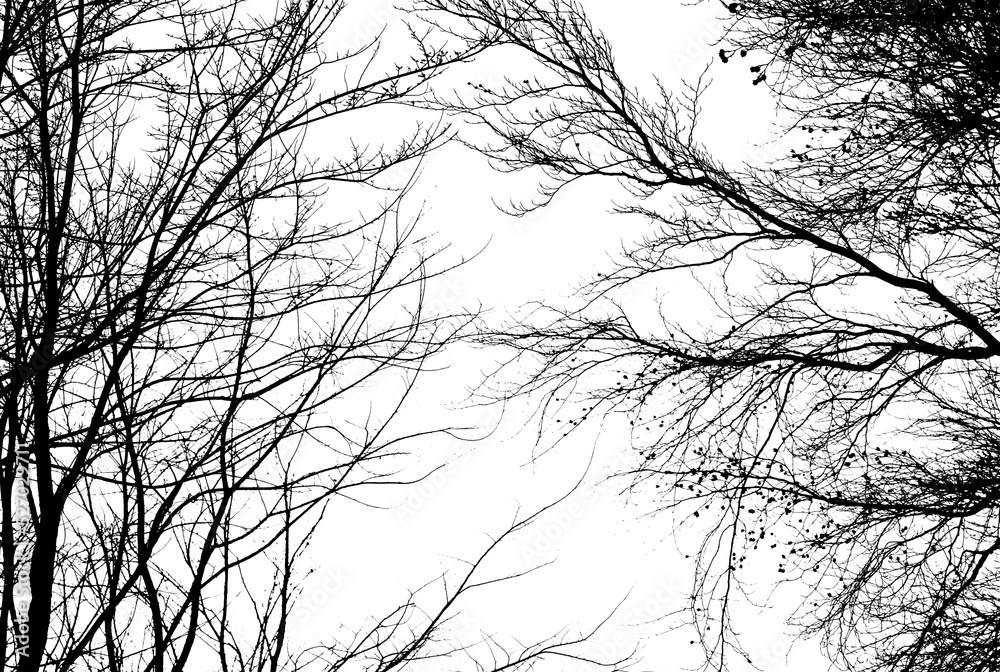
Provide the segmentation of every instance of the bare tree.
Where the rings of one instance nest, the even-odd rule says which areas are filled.
[[[501,578],[482,579],[476,562],[438,610],[421,616],[412,600],[345,645],[288,651],[289,619],[304,571],[297,565],[333,498],[347,496],[358,487],[393,484],[411,439],[456,429],[399,427],[395,420],[423,366],[468,322],[468,315],[428,315],[421,309],[427,279],[449,270],[398,209],[406,189],[385,191],[379,175],[425,155],[445,139],[446,128],[420,123],[385,146],[353,141],[348,117],[407,102],[446,66],[473,53],[444,52],[418,36],[395,64],[380,61],[380,39],[349,53],[330,46],[327,36],[345,3],[305,0],[256,11],[237,1],[208,9],[191,2],[95,3],[27,0],[6,3],[0,54],[0,312],[2,421],[6,444],[2,475],[2,661],[20,670],[285,669],[397,669],[431,655],[458,597]],[[572,648],[571,638],[515,649],[497,669],[519,669]],[[334,209],[341,185],[368,185],[384,196]],[[347,150],[325,160],[309,149],[318,137],[350,139]]]
[[[630,415],[637,458],[631,486],[650,493],[651,505],[703,531],[690,614],[705,650],[706,667],[721,670],[745,656],[732,621],[749,561],[773,563],[775,583],[791,582],[810,591],[795,619],[803,634],[820,634],[833,660],[858,670],[996,670],[1000,664],[1000,545],[999,354],[997,111],[997,7],[986,2],[794,2],[782,0],[721,5],[732,23],[717,45],[720,67],[747,67],[747,85],[772,86],[787,128],[778,145],[791,149],[761,166],[723,166],[700,144],[697,119],[706,84],[701,79],[677,93],[639,91],[617,71],[610,44],[573,0],[426,0],[427,19],[464,44],[528,56],[503,86],[479,87],[471,94],[440,95],[438,104],[491,131],[477,147],[504,170],[534,170],[542,175],[539,208],[576,180],[604,177],[625,185],[635,198],[615,210],[649,220],[649,236],[584,287],[581,298],[562,306],[539,306],[532,320],[483,333],[484,341],[514,348],[513,365],[531,365],[531,373],[501,395],[544,393],[543,428],[555,420],[563,437],[587,420],[617,411]],[[615,301],[635,281],[689,277],[701,282],[716,318],[705,327],[666,307],[642,306]]]

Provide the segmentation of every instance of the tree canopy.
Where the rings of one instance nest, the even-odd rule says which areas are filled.
[[[483,558],[534,519],[523,515],[456,572],[447,571],[437,600],[418,590],[352,633],[332,625],[318,642],[290,644],[291,618],[309,572],[309,550],[329,506],[365,489],[408,482],[397,474],[411,445],[422,437],[456,434],[457,427],[399,425],[419,373],[472,317],[462,312],[430,314],[423,303],[428,282],[450,268],[401,209],[414,164],[443,143],[446,127],[411,116],[366,142],[350,119],[401,108],[446,67],[475,52],[443,52],[419,37],[396,46],[392,63],[379,60],[380,34],[346,50],[331,38],[346,3],[307,0],[260,7],[247,3],[21,1],[5,2],[0,55],[0,389],[3,593],[0,608],[0,662],[16,670],[379,670],[403,669],[430,658],[515,670],[571,652],[577,640],[567,630],[541,642],[504,644],[490,638],[488,656],[479,662],[447,626],[468,593],[511,577],[483,571]],[[379,181],[388,171],[402,171],[402,188]],[[350,185],[368,196],[336,199]]]
[[[528,319],[483,330],[482,342],[512,348],[516,384],[495,391],[501,396],[543,393],[542,424],[560,422],[557,437],[615,411],[630,415],[638,462],[628,475],[656,511],[673,512],[678,525],[709,526],[696,559],[698,577],[689,610],[712,670],[746,656],[732,618],[747,560],[761,555],[774,565],[774,583],[793,582],[810,589],[795,620],[801,634],[819,634],[834,661],[857,670],[994,670],[1000,663],[1000,540],[1000,419],[998,247],[998,8],[990,2],[857,2],[768,0],[720,5],[728,23],[711,68],[746,68],[746,86],[769,86],[783,119],[782,152],[760,165],[724,165],[701,143],[697,129],[709,74],[676,92],[632,85],[616,65],[612,44],[574,0],[426,0],[423,4],[440,28],[469,45],[517,52],[531,61],[500,85],[441,97],[438,104],[490,132],[471,142],[502,169],[538,173],[540,198],[523,209],[542,207],[579,180],[610,179],[629,188],[632,199],[614,204],[615,212],[647,219],[650,233],[565,303],[539,305]],[[652,277],[666,288],[674,277],[698,281],[716,316],[708,324],[687,319],[666,298],[665,305],[615,302],[616,292]]]

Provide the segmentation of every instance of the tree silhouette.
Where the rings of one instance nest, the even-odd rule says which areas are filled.
[[[933,1],[890,3],[770,0],[725,5],[730,29],[721,37],[720,68],[748,67],[747,84],[771,86],[785,125],[777,146],[789,149],[760,166],[724,166],[700,144],[697,123],[706,85],[703,78],[676,92],[640,92],[617,70],[610,44],[572,0],[425,0],[428,21],[467,44],[531,58],[503,87],[440,95],[436,103],[491,132],[475,145],[501,169],[539,171],[541,198],[521,211],[544,205],[576,180],[606,177],[624,185],[634,197],[614,210],[649,220],[649,235],[583,288],[582,297],[562,306],[540,305],[527,320],[483,333],[483,341],[515,349],[511,365],[531,371],[499,395],[543,393],[542,428],[557,420],[561,438],[589,419],[628,413],[638,457],[631,486],[650,493],[651,505],[704,532],[690,612],[712,670],[747,656],[733,619],[747,562],[773,562],[775,583],[791,582],[810,591],[794,621],[802,634],[820,634],[831,658],[853,670],[994,670],[1000,668],[1000,540],[1000,416],[998,371],[997,215],[998,10],[994,3]],[[615,299],[640,281],[662,288],[683,277],[699,281],[714,317],[707,325],[684,317],[684,304],[638,307]]]
[[[401,428],[394,422],[425,362],[449,342],[471,316],[426,314],[421,308],[427,279],[449,270],[398,209],[406,189],[386,190],[379,176],[438,147],[446,129],[419,124],[382,147],[353,140],[348,116],[407,102],[446,66],[475,52],[444,52],[417,38],[397,63],[380,70],[378,38],[349,54],[331,47],[328,34],[344,3],[306,0],[258,10],[238,1],[207,8],[192,2],[94,3],[26,0],[6,3],[0,52],[0,308],[2,423],[6,446],[2,472],[3,599],[0,609],[0,658],[13,669],[182,670],[401,669],[428,657],[464,658],[444,629],[462,595],[495,582],[473,561],[437,608],[413,598],[347,642],[289,651],[289,619],[305,573],[299,563],[329,503],[365,486],[393,484],[410,440],[454,428]],[[504,650],[491,639],[491,658],[475,665],[523,669],[545,657],[569,655],[576,640],[568,636]],[[382,196],[338,206],[341,185],[369,186]],[[349,138],[348,149],[323,160],[312,141]],[[534,519],[528,515],[490,545],[486,553]],[[378,396],[364,389],[378,381]]]

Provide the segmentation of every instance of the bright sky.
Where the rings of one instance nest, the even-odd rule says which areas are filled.
[[[612,419],[601,428],[594,423],[536,461],[535,425],[524,422],[533,409],[524,405],[508,409],[494,433],[471,445],[442,439],[413,444],[416,459],[405,473],[414,476],[442,464],[450,465],[421,484],[362,494],[367,503],[387,507],[383,510],[345,502],[330,511],[315,545],[317,573],[308,581],[292,637],[300,642],[393,606],[406,589],[421,585],[455,565],[455,558],[473,558],[518,512],[527,513],[567,493],[595,457],[583,487],[495,558],[496,573],[515,572],[555,559],[555,563],[467,603],[470,629],[517,635],[523,641],[571,627],[590,628],[625,600],[595,643],[612,656],[627,654],[633,644],[647,636],[640,670],[679,670],[699,664],[690,631],[666,634],[673,622],[665,615],[679,607],[691,584],[691,571],[683,557],[698,545],[698,537],[673,539],[669,519],[644,516],[652,507],[644,497],[620,493],[622,483],[604,483],[601,478],[630,463],[626,429]],[[492,204],[531,198],[531,177],[498,174],[471,151],[454,144],[430,157],[403,214],[424,210],[421,232],[450,247],[446,259],[476,258],[432,285],[428,304],[435,310],[485,307],[498,322],[530,301],[558,301],[599,270],[624,242],[642,235],[644,223],[610,215],[611,197],[622,193],[609,183],[587,182],[572,187],[545,209],[520,220],[508,217]],[[697,75],[719,49],[711,46],[721,27],[713,15],[722,7],[712,3],[694,7],[651,0],[585,0],[584,7],[611,41],[623,73],[638,86],[649,86],[655,73],[668,88]],[[709,73],[715,81],[705,104],[701,140],[727,164],[753,159],[755,144],[771,134],[774,113],[765,87],[752,87],[745,70],[713,62]],[[467,389],[476,385],[498,354],[457,346],[438,362],[449,367],[426,374],[405,421],[426,426],[472,424],[487,428],[498,422],[496,410],[461,409]],[[827,668],[814,645],[799,644],[786,660],[790,642],[781,623],[791,602],[783,592],[768,600],[769,583],[762,583],[761,610],[745,610],[737,625],[758,668],[770,672]],[[354,3],[339,21],[345,45],[353,46],[402,17],[383,0]],[[662,287],[643,287],[633,301],[651,301],[666,295],[671,310],[692,311],[691,294]],[[500,75],[481,64],[455,76],[460,80],[488,81]],[[770,567],[761,570],[764,582],[774,578]],[[372,133],[386,128],[369,119]]]

